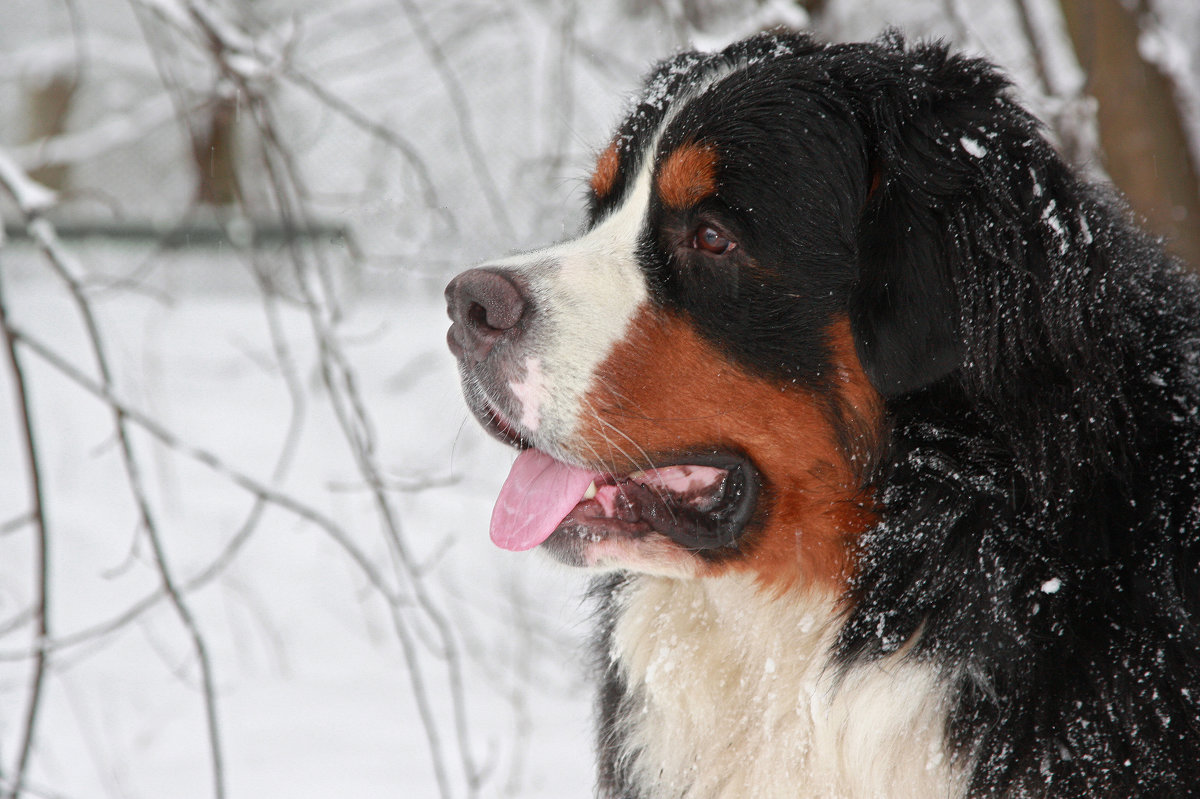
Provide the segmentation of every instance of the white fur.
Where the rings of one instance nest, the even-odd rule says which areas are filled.
[[[538,447],[567,460],[587,459],[590,453],[564,451],[563,442],[575,441],[577,426],[588,409],[583,401],[599,366],[622,338],[648,296],[648,288],[636,258],[637,241],[645,225],[651,191],[651,166],[644,166],[624,203],[581,238],[494,263],[490,266],[514,269],[526,279],[535,306],[541,316],[525,363],[537,362],[537,375],[527,373],[519,384],[522,390],[514,393],[521,404],[523,420],[536,420],[535,429],[528,429]]]
[[[540,425],[542,401],[546,394],[544,385],[545,381],[539,358],[530,356],[525,359],[523,379],[509,382],[509,390],[521,405],[522,411],[519,422],[529,433],[535,433]]]
[[[774,596],[743,575],[691,581],[639,575],[621,591],[612,652],[632,692],[640,693],[643,703],[620,722],[627,732],[625,753],[639,786],[653,786],[647,795],[688,799],[946,799],[963,795],[962,770],[946,755],[943,734],[947,702],[934,670],[898,654],[877,662],[854,667],[843,677],[827,658],[840,621],[830,598],[815,594]]]

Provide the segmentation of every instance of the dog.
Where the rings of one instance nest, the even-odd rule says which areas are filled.
[[[534,549],[597,575],[598,795],[604,799],[832,797],[1178,797],[1200,795],[1200,286],[1143,231],[1111,190],[1088,183],[1065,164],[992,64],[890,33],[871,43],[825,44],[803,33],[770,32],[713,53],[682,52],[654,69],[589,177],[587,226],[578,238],[467,270],[448,284],[449,336],[470,409],[487,430],[519,451],[492,514],[491,539],[506,550]]]

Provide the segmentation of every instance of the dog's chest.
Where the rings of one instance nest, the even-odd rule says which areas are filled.
[[[832,602],[825,596],[771,596],[740,576],[700,581],[638,576],[619,590],[610,653],[622,673],[627,690],[614,719],[618,750],[608,754],[619,759],[640,796],[697,799],[763,799],[809,797],[860,799],[959,796],[957,769],[944,751],[945,696],[931,669],[898,658],[856,667],[840,678],[827,656],[838,620]]]

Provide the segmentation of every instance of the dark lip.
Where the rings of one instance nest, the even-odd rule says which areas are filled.
[[[468,399],[468,407],[472,414],[487,433],[506,445],[522,450],[530,448],[532,444],[494,403],[481,389],[477,389],[477,395],[482,398],[475,400]]]
[[[733,495],[712,514],[718,520],[715,529],[690,532],[680,532],[668,535],[675,542],[693,551],[711,551],[736,548],[742,535],[753,518],[757,509],[761,487],[761,479],[758,471],[748,457],[727,453],[716,452],[682,461],[686,463],[728,469],[729,475],[725,480],[733,482],[725,490]]]
[[[504,417],[499,411],[488,408],[476,413],[486,431],[502,442],[517,449],[528,449],[531,445]]]
[[[581,553],[572,552],[582,542],[611,537],[641,538],[656,533],[665,536],[683,548],[701,555],[718,556],[723,552],[737,549],[758,508],[762,481],[758,471],[748,457],[723,450],[672,454],[670,458],[655,459],[662,469],[672,465],[710,466],[728,471],[721,502],[709,511],[694,511],[682,506],[668,508],[670,520],[658,514],[649,519],[639,517],[633,520],[603,516],[590,516],[585,502],[578,504],[545,543],[561,560],[577,563],[581,562]],[[658,493],[655,489],[642,486],[623,476],[608,475],[605,482],[625,485],[634,498]]]

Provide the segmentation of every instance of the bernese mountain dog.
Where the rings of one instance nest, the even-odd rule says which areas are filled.
[[[586,230],[575,239],[464,271],[448,285],[449,345],[458,360],[468,405],[484,427],[519,451],[492,515],[491,539],[509,551],[533,548],[598,575],[598,795],[606,799],[832,797],[1178,797],[1200,795],[1200,290],[1196,279],[1135,225],[1123,203],[1067,166],[991,64],[890,34],[871,44],[823,44],[807,35],[774,31],[712,53],[684,52],[657,65],[591,174]]]

